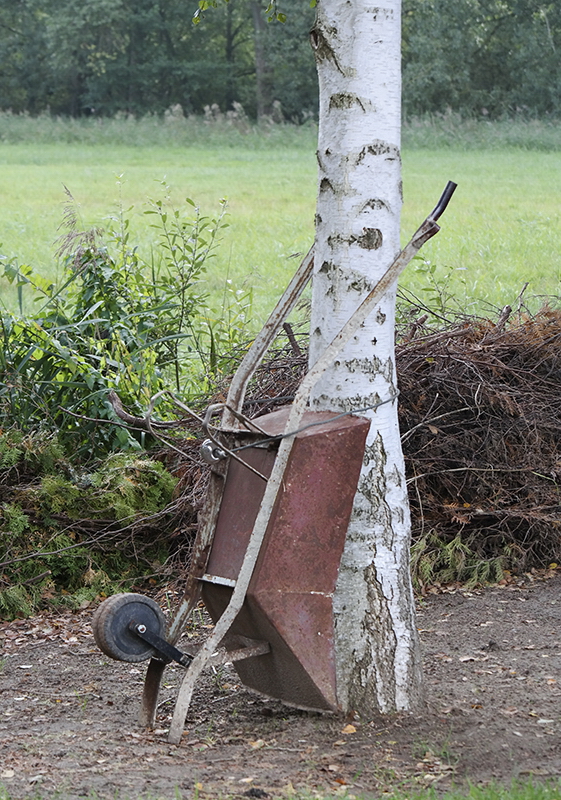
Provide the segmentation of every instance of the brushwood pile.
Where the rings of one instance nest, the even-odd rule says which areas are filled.
[[[545,568],[561,559],[561,349],[561,312],[545,308],[533,316],[519,316],[509,322],[504,314],[498,320],[466,319],[433,333],[413,328],[413,336],[404,335],[396,350],[400,392],[400,421],[413,523],[413,561],[416,579],[422,584],[435,579],[479,582],[499,578],[504,570],[516,572]]]
[[[410,308],[397,331],[396,355],[399,391],[399,417],[412,518],[412,567],[415,586],[422,592],[457,583],[474,585],[513,579],[533,570],[547,570],[561,561],[561,311],[545,307],[538,314],[503,313],[492,318],[458,317],[446,323]],[[0,564],[0,614],[26,614],[60,590],[86,603],[99,591],[114,591],[105,585],[114,575],[131,577],[125,588],[183,587],[208,480],[209,468],[200,458],[201,433],[187,417],[180,421],[180,433],[173,436],[174,448],[152,452],[152,461],[118,465],[111,459],[104,468],[107,473],[89,475],[88,486],[74,487],[75,481],[57,467],[40,482],[24,471],[42,454],[35,439],[31,452],[24,438],[4,454],[0,476],[3,526],[12,533]],[[306,337],[289,334],[254,374],[243,411],[254,418],[290,403],[307,368]],[[227,379],[212,398],[201,398],[201,407],[225,398]],[[112,490],[125,506],[118,515],[109,496]],[[57,462],[49,439],[43,456]],[[81,502],[96,510],[90,521]]]
[[[417,588],[456,582],[476,584],[500,580],[506,575],[547,568],[561,559],[561,311],[544,308],[536,315],[498,315],[493,319],[463,317],[431,328],[425,315],[398,330],[396,354],[399,390],[399,416],[412,518],[412,567]],[[290,401],[306,368],[305,343],[296,348],[288,343],[259,368],[244,407],[248,416],[258,416]],[[200,473],[195,470],[199,492],[203,488]],[[183,475],[183,484],[189,484],[189,469]],[[191,491],[190,508],[197,507]]]

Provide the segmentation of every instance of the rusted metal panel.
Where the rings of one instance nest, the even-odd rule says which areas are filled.
[[[258,511],[265,488],[265,482],[253,473],[246,469],[237,461],[231,460],[229,467],[228,478],[226,482],[221,500],[220,512],[217,518],[213,545],[208,562],[207,569],[208,573],[226,578],[235,579],[239,572]],[[255,447],[244,451],[240,454],[243,459],[268,478],[274,463],[276,448],[263,449]]]
[[[306,412],[300,428],[314,424],[297,434],[281,490],[274,506],[243,608],[231,629],[232,633],[267,640],[271,645],[271,653],[235,664],[243,684],[252,689],[300,707],[324,710],[337,708],[332,613],[332,597],[361,466],[369,420],[350,416],[334,419],[335,415],[328,412]],[[236,578],[265,488],[264,482],[253,473],[231,462],[207,569],[208,573],[231,580]],[[217,620],[228,603],[232,589],[205,582],[201,593],[213,619]],[[274,450],[254,447],[241,453],[252,465],[269,475],[274,461]],[[283,432],[289,410],[285,409],[259,418],[259,426],[272,436]]]

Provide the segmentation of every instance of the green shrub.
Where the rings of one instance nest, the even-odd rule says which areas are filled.
[[[129,222],[122,212],[113,221],[105,242],[98,230],[81,231],[77,214],[70,196],[58,249],[65,271],[61,286],[54,286],[37,275],[30,266],[18,264],[14,258],[4,264],[4,276],[17,287],[20,300],[19,314],[3,310],[0,319],[3,346],[0,351],[0,425],[11,427],[15,422],[23,432],[32,430],[57,431],[59,443],[84,459],[125,448],[140,448],[139,441],[126,429],[101,423],[117,419],[107,396],[114,389],[132,413],[143,415],[151,397],[165,387],[172,387],[185,398],[206,392],[223,368],[223,355],[242,339],[251,296],[226,288],[224,308],[217,312],[209,307],[201,282],[225,224],[225,203],[215,217],[205,217],[190,199],[191,217],[161,200],[153,201],[146,213],[153,214],[160,245],[151,263],[143,263],[129,237]],[[23,292],[31,292],[38,307],[32,314],[23,314]],[[163,399],[157,412],[167,414]]]

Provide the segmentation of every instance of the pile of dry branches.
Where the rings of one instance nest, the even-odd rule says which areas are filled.
[[[496,322],[479,318],[464,318],[432,332],[415,323],[396,346],[400,394],[400,421],[413,523],[413,561],[417,579],[421,584],[438,580],[485,580],[501,577],[503,568],[518,571],[546,565],[561,558],[561,312],[544,309],[535,316],[508,322],[504,313]],[[259,368],[244,409],[249,416],[260,415],[290,401],[306,368],[306,355],[288,345]],[[202,501],[206,477],[200,467],[191,461],[180,466],[186,514],[182,528],[187,537],[181,537],[185,545],[195,526],[194,514]]]
[[[450,545],[455,542],[457,555],[463,558],[468,571],[464,578],[487,577],[484,565],[495,564],[497,574],[502,567],[518,570],[545,566],[561,557],[561,444],[561,312],[544,309],[536,315],[505,325],[505,315],[496,323],[480,319],[466,319],[444,330],[403,341],[396,349],[400,390],[400,419],[413,519],[413,540],[424,554],[428,578],[433,560],[426,558],[430,550],[450,561],[454,559]]]

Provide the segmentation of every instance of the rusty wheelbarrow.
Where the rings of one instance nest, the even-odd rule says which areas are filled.
[[[304,378],[291,406],[250,421],[241,412],[248,382],[311,277],[313,256],[310,250],[266,324],[237,369],[225,403],[210,406],[202,423],[208,435],[201,452],[211,467],[211,477],[182,602],[167,629],[162,611],[151,598],[131,593],[112,596],[100,605],[91,623],[99,649],[112,658],[135,663],[151,658],[145,681],[142,720],[147,727],[155,723],[159,687],[166,664],[175,661],[186,667],[169,732],[169,742],[179,743],[196,681],[207,665],[232,662],[245,687],[301,708],[326,711],[337,710],[332,613],[332,599],[370,422],[359,414],[370,409],[358,409],[342,414],[306,410],[311,389],[424,243],[439,231],[438,221],[457,185],[449,182],[437,205]],[[203,646],[176,648],[191,614],[201,598],[215,625]],[[213,415],[222,413],[220,428],[210,425]]]

